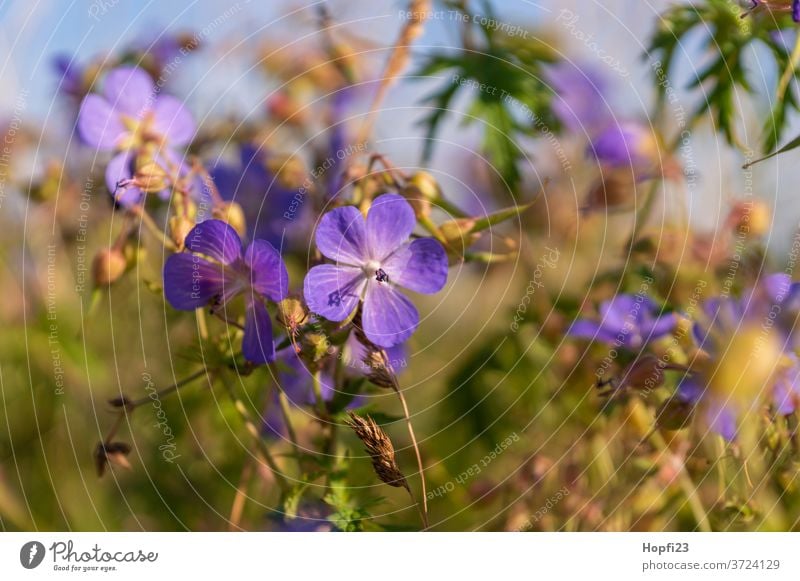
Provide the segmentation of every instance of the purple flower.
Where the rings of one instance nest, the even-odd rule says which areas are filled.
[[[649,342],[671,333],[678,321],[673,313],[659,314],[660,310],[652,300],[642,295],[620,294],[600,305],[601,322],[596,322],[586,319],[580,319],[574,322],[568,332],[570,336],[600,341],[607,344],[630,349],[639,349]]]
[[[110,71],[106,77],[103,95],[89,94],[83,99],[78,116],[78,130],[84,141],[100,150],[113,150],[120,151],[111,161],[106,170],[106,181],[110,192],[116,193],[119,182],[131,179],[133,174],[131,167],[135,162],[140,149],[146,144],[150,145],[149,158],[157,162],[163,170],[173,174],[176,169],[185,174],[180,158],[170,148],[186,146],[193,138],[196,128],[192,117],[179,100],[169,95],[159,95],[150,76],[140,68],[125,66]],[[114,198],[125,207],[141,202],[143,193],[137,186],[130,186]]]
[[[312,311],[332,321],[345,321],[363,300],[362,325],[367,338],[379,347],[391,347],[407,340],[414,333],[419,321],[418,312],[409,299],[399,291],[399,287],[426,294],[434,294],[446,284],[448,264],[444,249],[439,242],[431,238],[421,238],[408,242],[416,222],[414,213],[409,203],[397,194],[386,194],[375,199],[365,220],[356,207],[348,206],[334,209],[323,216],[316,231],[316,244],[322,254],[337,263],[317,266],[310,270],[304,281],[304,293],[307,304]]]
[[[283,249],[295,242],[300,243],[301,238],[305,236],[304,227],[310,228],[310,215],[305,193],[285,186],[267,167],[264,153],[249,145],[242,145],[239,154],[239,161],[236,165],[220,163],[215,166],[211,173],[216,186],[224,199],[238,203],[244,211],[250,237],[266,240],[278,248]]]
[[[589,153],[603,165],[611,169],[630,168],[642,179],[650,177],[657,161],[658,155],[658,143],[652,131],[641,123],[630,121],[610,124],[594,136],[589,146]]]
[[[242,350],[245,358],[254,363],[264,363],[274,360],[275,354],[270,318],[264,302],[264,297],[274,301],[279,301],[286,297],[288,289],[288,273],[279,252],[268,242],[255,239],[244,251],[239,237],[230,225],[218,220],[209,220],[196,225],[185,238],[185,247],[189,252],[174,254],[166,261],[164,269],[164,289],[167,300],[175,308],[181,310],[193,310],[213,303],[213,309],[224,309],[230,300],[239,294],[244,294],[246,310],[244,336]]]
[[[794,413],[797,409],[800,402],[800,361],[797,356],[789,353],[788,358],[790,363],[778,371],[774,379],[772,398],[773,405],[777,414],[782,415],[789,415]]]
[[[607,81],[596,70],[590,66],[581,67],[569,62],[564,61],[546,70],[546,81],[551,85],[556,96],[552,104],[553,113],[565,127],[574,132],[584,132],[593,133],[607,124],[611,116],[606,100]]]
[[[167,95],[158,95],[151,77],[141,68],[124,66],[114,69],[107,74],[102,95],[94,94],[87,95],[81,105],[78,120],[78,129],[82,138],[89,144],[101,150],[123,150],[153,141],[163,145],[178,147],[187,145],[193,137],[196,127],[190,114],[177,98]]]
[[[678,400],[691,406],[702,410],[704,420],[709,429],[718,434],[728,441],[734,441],[737,430],[737,418],[738,414],[731,402],[721,402],[719,396],[711,392],[706,383],[695,376],[686,376],[679,385],[676,395]]]

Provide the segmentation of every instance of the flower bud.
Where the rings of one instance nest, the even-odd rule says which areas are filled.
[[[154,193],[162,191],[168,188],[170,184],[168,173],[157,163],[147,156],[142,156],[137,159],[137,165],[134,177],[135,185],[145,193]]]
[[[108,286],[120,278],[125,271],[127,266],[127,261],[121,250],[114,248],[100,250],[95,256],[93,263],[93,275],[94,283],[96,287]]]
[[[741,404],[745,407],[749,407],[763,395],[764,386],[768,384],[781,358],[781,346],[774,332],[763,330],[760,325],[752,324],[736,333],[717,347],[722,356],[715,362],[712,369],[707,370],[706,376],[710,378],[710,386],[723,400]]]
[[[441,197],[441,190],[435,179],[428,172],[420,171],[413,174],[404,189],[403,194],[407,201],[410,203],[418,217],[430,215],[432,205]]]
[[[448,244],[448,247],[459,256],[463,256],[467,248],[480,238],[480,233],[472,233],[471,231],[475,224],[475,219],[464,218],[462,219],[456,219],[445,222],[440,226],[440,230]]]
[[[280,184],[289,189],[300,189],[307,178],[307,173],[303,163],[299,157],[295,156],[283,157],[279,156],[270,158],[267,162],[267,168],[275,175]]]
[[[664,370],[665,364],[655,356],[650,354],[645,354],[628,366],[623,376],[621,386],[627,388],[641,390],[648,393],[652,390],[661,386],[664,381]]]
[[[220,205],[215,207],[212,213],[214,217],[227,223],[241,236],[246,235],[246,220],[244,212],[240,204],[236,202],[225,202]]]
[[[293,298],[286,298],[278,303],[277,320],[289,329],[296,329],[296,327],[303,324],[307,318],[308,314],[306,309],[300,300]]]
[[[176,215],[169,218],[169,229],[170,237],[179,250],[184,248],[184,242],[186,237],[195,225],[194,221],[182,215]]]
[[[771,219],[771,212],[767,204],[760,200],[752,200],[750,201],[740,201],[734,204],[728,217],[728,222],[735,233],[747,238],[763,236],[769,231]]]
[[[674,397],[664,401],[658,409],[656,413],[656,425],[661,428],[672,431],[682,429],[688,424],[693,412],[693,408],[692,404]]]

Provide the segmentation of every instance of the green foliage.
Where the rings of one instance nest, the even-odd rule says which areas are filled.
[[[463,92],[471,91],[471,101],[463,124],[470,125],[479,119],[483,124],[482,150],[514,191],[521,180],[520,161],[525,155],[519,144],[520,137],[535,135],[542,128],[557,127],[558,123],[550,110],[552,93],[542,81],[542,65],[556,61],[556,53],[550,44],[538,39],[511,37],[489,27],[472,24],[472,18],[468,18],[462,39],[463,47],[455,54],[442,51],[431,55],[415,74],[422,79],[438,75],[446,80],[441,88],[422,100],[432,110],[422,122],[426,129],[426,142],[423,152],[423,159],[426,163],[432,155],[436,136],[456,97]],[[472,42],[472,33],[477,31],[480,38],[478,43]]]
[[[736,128],[736,119],[740,109],[740,90],[757,97],[760,91],[750,83],[745,57],[760,47],[766,47],[781,72],[792,66],[794,79],[798,73],[778,32],[791,22],[788,17],[770,13],[743,18],[741,9],[731,0],[708,0],[695,5],[677,5],[663,13],[658,27],[651,40],[649,52],[662,60],[667,75],[674,71],[677,56],[685,52],[692,43],[691,35],[700,34],[704,37],[703,49],[710,59],[709,63],[699,71],[689,85],[691,89],[702,90],[703,100],[691,114],[691,123],[697,123],[707,112],[712,115],[717,129],[722,132],[729,144],[741,145]],[[766,108],[775,101],[763,128],[762,150],[771,151],[780,140],[787,125],[789,113],[798,110],[800,105],[794,92],[786,90],[783,95],[764,100],[763,104]],[[659,89],[659,102],[662,106],[667,96],[668,84],[656,77],[656,84]]]

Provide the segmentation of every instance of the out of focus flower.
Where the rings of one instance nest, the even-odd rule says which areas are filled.
[[[595,68],[588,66],[580,66],[563,60],[558,64],[549,68],[546,74],[546,80],[551,85],[556,96],[552,103],[553,112],[564,127],[576,133],[586,133],[591,135],[608,124],[611,116],[606,99],[607,81]]]
[[[238,203],[244,211],[249,237],[268,241],[277,248],[282,248],[304,236],[303,230],[310,217],[304,193],[296,188],[289,188],[267,168],[263,153],[250,145],[242,145],[237,165],[220,163],[213,168],[211,175],[223,199]]]
[[[255,240],[244,250],[239,237],[233,228],[220,220],[208,220],[197,225],[185,239],[185,247],[189,252],[173,254],[164,265],[164,289],[166,298],[173,307],[180,310],[192,310],[212,304],[212,310],[221,311],[237,295],[244,294],[246,313],[242,351],[245,358],[254,363],[264,363],[274,360],[275,354],[270,317],[264,302],[264,297],[276,302],[285,298],[288,291],[288,273],[279,252],[265,240]]]
[[[418,312],[409,299],[399,291],[399,287],[426,294],[433,294],[442,289],[446,282],[448,265],[445,250],[439,242],[431,238],[421,238],[408,242],[416,223],[414,211],[406,200],[395,194],[385,194],[375,199],[365,220],[356,207],[348,206],[334,209],[323,216],[316,231],[316,244],[322,254],[337,263],[316,266],[309,271],[304,283],[304,293],[307,304],[312,311],[332,321],[344,321],[352,314],[363,298],[362,324],[364,332],[370,341],[381,347],[391,347],[407,340],[414,333],[419,321]]]
[[[796,23],[800,23],[800,0],[751,0],[751,11],[764,7],[774,12],[791,12],[792,18]]]
[[[62,54],[56,56],[53,60],[53,66],[59,76],[58,92],[76,99],[80,99],[85,95],[84,76],[84,70],[79,66],[74,57]]]
[[[168,95],[159,95],[151,77],[141,68],[124,66],[110,71],[106,77],[102,95],[92,94],[86,96],[81,106],[78,119],[78,129],[84,141],[100,150],[122,150],[139,146],[147,142],[155,142],[162,146],[181,147],[187,145],[194,136],[196,128],[193,119],[180,100]]]
[[[671,333],[678,321],[674,313],[661,314],[657,305],[650,299],[644,295],[621,294],[601,304],[599,311],[602,319],[598,322],[586,319],[580,319],[574,322],[568,332],[570,336],[589,339],[634,350],[640,348],[649,342]]]
[[[646,179],[653,176],[659,162],[659,143],[652,130],[645,125],[634,121],[624,121],[620,122],[612,122],[596,134],[592,139],[588,149],[590,154],[602,165],[611,169],[631,169],[636,175],[638,179]]]
[[[695,377],[687,377],[679,384],[676,396],[677,400],[690,406],[694,409],[701,409],[704,423],[711,431],[718,434],[728,441],[734,441],[737,430],[737,419],[738,413],[734,406],[731,402],[724,400],[717,394],[713,393],[702,379]]]

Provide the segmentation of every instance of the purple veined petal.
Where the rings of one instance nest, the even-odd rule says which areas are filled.
[[[102,150],[114,149],[121,140],[127,135],[127,131],[122,122],[117,112],[105,99],[98,95],[91,94],[86,96],[81,105],[78,117],[77,125],[80,136],[88,144]]]
[[[263,240],[254,240],[246,249],[244,257],[245,264],[250,268],[251,286],[258,292],[277,302],[285,298],[288,292],[289,283],[287,270],[280,254],[270,243]]]
[[[164,280],[164,292],[167,300],[173,308],[180,310],[192,310],[207,305],[213,298],[223,296],[230,286],[226,284],[226,279],[221,265],[212,263],[198,256],[187,253],[178,253],[170,256],[165,263],[163,276]]]
[[[112,107],[118,111],[134,119],[142,119],[147,112],[151,110],[155,99],[154,84],[152,78],[142,69],[137,67],[123,66],[114,69],[107,74],[104,86],[104,95]]]
[[[180,100],[167,94],[157,99],[153,107],[154,121],[153,129],[164,137],[170,145],[179,147],[187,145],[194,137],[196,130],[196,126],[192,116],[188,110]]]
[[[120,182],[131,179],[132,175],[131,169],[132,157],[132,153],[128,151],[120,153],[113,157],[107,166],[105,172],[105,181],[109,192],[117,203],[124,207],[129,208],[138,204],[143,200],[144,194],[138,187],[132,186],[117,186]]]
[[[251,295],[246,297],[246,310],[245,327],[242,348],[242,352],[246,360],[258,364],[267,363],[275,359],[275,351],[272,333],[272,324],[267,309],[260,297]]]
[[[365,223],[363,217],[355,206],[346,206],[331,210],[322,217],[317,228],[315,240],[318,248],[323,255],[330,259],[345,265],[359,266],[369,259],[366,241]]]
[[[412,207],[403,197],[396,194],[384,194],[374,200],[369,210],[366,220],[366,232],[370,258],[381,262],[401,246],[410,236],[416,224],[416,218]]]
[[[395,346],[406,341],[415,331],[419,321],[419,315],[416,309],[409,299],[388,284],[370,281],[367,286],[362,315],[362,321],[363,329],[368,339],[376,345],[386,348]]]
[[[800,0],[792,0],[792,18],[795,23],[800,23]]]
[[[304,296],[310,310],[332,321],[343,321],[352,313],[358,304],[367,281],[361,269],[353,267],[330,265],[326,264],[313,267],[306,276],[304,283]]]
[[[420,238],[402,246],[380,265],[388,275],[391,282],[413,291],[426,294],[433,294],[441,290],[447,282],[448,266],[447,256],[444,249],[438,241],[432,238]]]
[[[228,266],[242,255],[241,241],[235,230],[225,222],[218,220],[207,220],[195,226],[185,238],[185,245],[188,250],[208,256]]]

